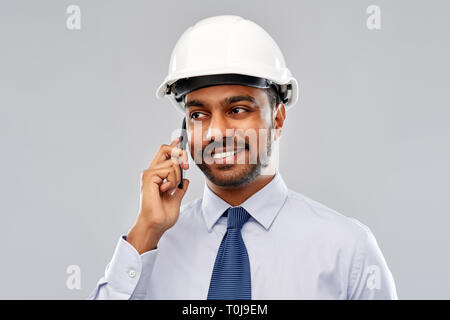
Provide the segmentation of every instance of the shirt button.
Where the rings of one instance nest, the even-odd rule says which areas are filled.
[[[132,269],[130,269],[128,273],[128,274],[130,278],[134,278],[136,274],[136,271]]]

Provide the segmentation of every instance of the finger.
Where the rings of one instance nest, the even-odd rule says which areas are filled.
[[[183,152],[181,158],[182,159],[181,162],[182,168],[186,170],[189,169],[189,160],[188,155],[186,150],[183,150]]]
[[[156,155],[150,166],[154,165],[158,163],[166,160],[171,158],[175,158],[177,159],[181,157],[183,153],[184,150],[174,146],[162,145]]]
[[[176,171],[177,181],[177,185],[181,180],[181,170],[185,170],[189,169],[189,163],[187,153],[184,149],[182,155],[180,158],[172,158],[164,161],[158,164],[153,167],[154,169],[165,168],[169,168],[174,165],[174,170]]]
[[[160,190],[161,192],[165,192],[174,188],[177,186],[177,181],[176,174],[174,166],[173,166],[169,169],[168,175],[165,182],[160,186]]]
[[[170,172],[170,168],[157,168],[159,169],[154,169],[144,172],[142,179],[143,184],[145,185],[146,181],[150,181],[155,183],[159,185],[162,185],[164,181],[168,177]]]
[[[176,178],[175,185],[178,186],[179,182],[180,184],[181,178],[181,169],[179,164],[175,163],[173,165],[173,170],[174,168]]]
[[[166,177],[167,181],[161,181],[160,186],[165,186],[161,189],[161,193],[167,191],[167,188],[171,187],[174,185],[178,186],[181,180],[181,169],[179,165],[175,163],[170,159],[169,159],[155,167],[154,170],[164,169],[173,170],[175,171],[175,179],[173,185]],[[168,185],[163,185],[166,184]]]
[[[171,158],[176,159],[177,163],[181,163],[183,159],[183,157],[186,152],[186,151],[182,149],[177,147],[173,147],[170,152],[170,156]]]
[[[177,175],[178,177],[178,173],[181,169],[185,170],[189,169],[189,163],[188,161],[184,162],[186,160],[181,160],[182,158],[186,159],[188,157],[185,155],[179,158],[173,158],[165,160],[152,166],[150,169],[154,169],[169,168],[173,165],[177,166],[176,167]],[[180,179],[182,179],[177,177],[179,181]]]
[[[177,199],[181,200],[185,194],[188,188],[189,184],[190,181],[187,179],[183,179],[183,187],[182,189],[178,188],[176,188],[175,192],[173,194]]]
[[[174,139],[169,146],[173,147],[177,145],[180,141],[180,137],[178,137]]]
[[[173,158],[165,160],[164,161],[157,164],[152,167],[151,169],[156,170],[156,169],[169,168],[175,165],[179,166],[179,165],[176,159],[171,159]]]

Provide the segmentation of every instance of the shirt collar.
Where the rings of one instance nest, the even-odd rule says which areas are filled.
[[[250,215],[267,230],[271,225],[284,203],[287,197],[288,189],[277,169],[275,175],[271,181],[261,189],[254,194],[240,205],[247,210]],[[207,226],[208,232],[211,232],[214,225],[219,219],[221,216],[231,205],[226,202],[213,192],[205,182],[204,192],[202,202],[202,214]]]

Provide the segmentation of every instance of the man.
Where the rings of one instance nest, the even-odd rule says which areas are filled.
[[[147,169],[142,173],[140,209],[135,223],[126,236],[120,238],[111,261],[90,298],[95,299],[397,299],[395,283],[376,241],[369,228],[354,219],[346,217],[307,197],[288,189],[275,165],[276,153],[273,148],[279,139],[286,115],[286,107],[294,105],[298,97],[296,80],[292,76],[276,43],[262,28],[250,21],[237,16],[217,16],[202,20],[186,31],[178,41],[172,54],[169,74],[157,92],[158,98],[167,95],[186,117],[188,146],[191,156],[206,177],[203,197],[179,208],[190,181],[181,178],[182,170],[190,169],[186,151],[179,148],[180,138],[167,145],[162,145]]]

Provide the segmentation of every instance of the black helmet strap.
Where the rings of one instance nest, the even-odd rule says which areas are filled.
[[[181,102],[184,96],[190,92],[202,88],[217,85],[229,85],[233,84],[244,85],[263,89],[266,88],[274,87],[278,95],[283,103],[286,103],[288,99],[286,98],[287,92],[282,93],[279,85],[270,80],[262,78],[239,74],[215,74],[213,75],[209,75],[184,78],[177,81],[167,88],[166,94],[174,93],[175,98],[177,102]],[[291,87],[288,84],[288,89]]]

